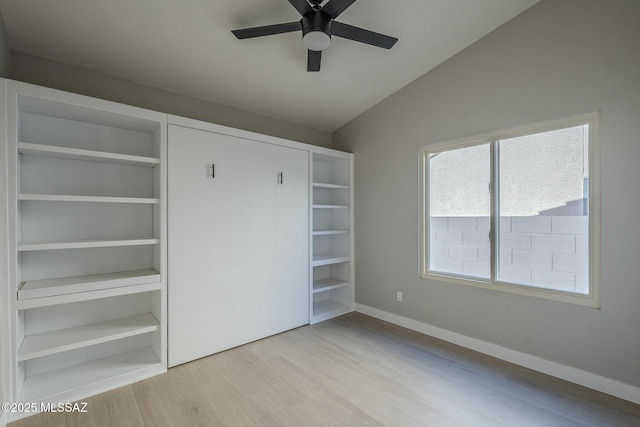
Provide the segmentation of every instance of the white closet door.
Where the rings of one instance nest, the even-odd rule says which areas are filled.
[[[308,171],[308,152],[301,150],[243,139],[231,136],[171,125],[169,129],[168,177],[169,223],[169,365],[173,366],[306,324],[309,316]]]

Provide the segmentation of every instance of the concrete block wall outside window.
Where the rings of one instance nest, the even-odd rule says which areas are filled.
[[[501,245],[499,249],[500,274],[498,278],[502,281],[524,285],[533,285],[554,289],[585,294],[589,292],[588,277],[588,216],[537,216],[535,217],[502,217],[500,221]],[[434,240],[431,244],[431,264],[437,272],[485,277],[490,275],[489,217],[431,217],[430,222]]]

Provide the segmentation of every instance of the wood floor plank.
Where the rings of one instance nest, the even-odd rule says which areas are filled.
[[[112,426],[133,427],[143,425],[144,421],[135,400],[135,396],[133,390],[129,387],[122,387],[86,399],[86,413],[76,412],[66,414],[66,426],[73,427],[107,427]]]
[[[356,313],[347,315],[311,326],[306,326],[170,369],[168,373],[87,399],[89,414],[40,414],[12,423],[10,427],[69,426],[161,426],[442,426],[640,426],[640,406],[551,377]]]

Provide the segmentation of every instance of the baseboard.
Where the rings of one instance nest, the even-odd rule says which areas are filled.
[[[533,370],[629,401],[640,405],[640,388],[614,380],[589,372],[520,352],[450,331],[376,308],[356,303],[356,311],[369,316],[461,346],[532,370]]]

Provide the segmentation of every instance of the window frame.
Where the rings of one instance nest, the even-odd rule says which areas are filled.
[[[600,289],[600,133],[600,111],[541,123],[533,124],[442,143],[428,145],[422,148],[420,162],[420,261],[420,277],[424,279],[450,283],[566,303],[599,309],[601,304]],[[589,294],[584,294],[497,281],[498,258],[497,256],[498,242],[494,237],[499,231],[499,198],[498,140],[512,138],[589,124],[588,158],[589,172],[588,188],[589,224],[588,254],[589,266]],[[490,202],[490,275],[489,280],[429,270],[430,249],[429,244],[430,231],[429,226],[429,155],[454,150],[488,143],[490,147],[490,185],[491,189]]]

